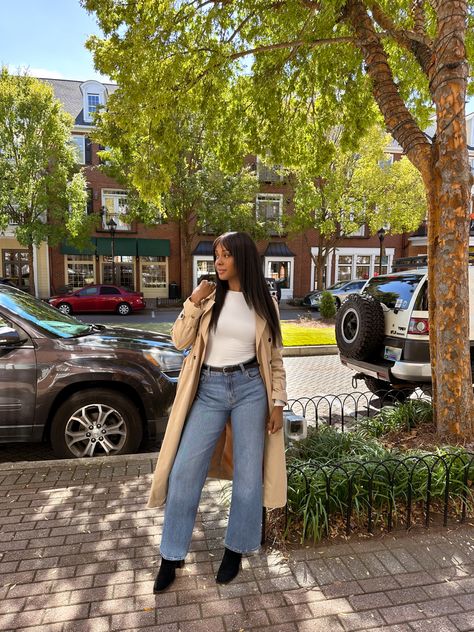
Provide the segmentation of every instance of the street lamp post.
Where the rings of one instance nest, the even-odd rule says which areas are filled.
[[[385,230],[382,226],[377,232],[377,234],[379,241],[380,245],[379,254],[379,267],[378,274],[381,275],[382,273],[382,267],[383,247],[383,243],[385,236]]]
[[[116,284],[115,265],[115,235],[117,224],[112,216],[107,222],[107,226],[111,236],[111,244],[112,266],[112,284],[114,285]]]

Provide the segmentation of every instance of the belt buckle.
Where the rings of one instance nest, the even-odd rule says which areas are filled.
[[[231,370],[229,369],[233,368],[229,366],[227,367],[223,366],[225,367],[222,367],[222,370],[223,374],[226,374],[231,372]]]

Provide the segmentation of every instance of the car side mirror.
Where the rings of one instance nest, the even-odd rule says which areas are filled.
[[[14,329],[6,326],[4,327],[0,327],[0,347],[5,346],[11,346],[18,345],[21,343],[20,334]]]

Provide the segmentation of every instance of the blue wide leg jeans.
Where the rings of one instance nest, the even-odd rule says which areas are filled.
[[[160,552],[166,560],[183,560],[188,551],[202,489],[205,482],[212,453],[229,417],[231,416],[233,444],[233,481],[231,506],[225,540],[225,546],[235,552],[244,553],[257,550],[260,544],[263,494],[262,477],[265,426],[268,410],[266,390],[258,368],[244,368],[230,373],[221,373],[202,368],[197,394],[187,418],[178,451],[170,474]]]

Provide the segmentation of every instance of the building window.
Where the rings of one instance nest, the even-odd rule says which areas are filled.
[[[100,95],[98,94],[88,93],[87,98],[88,109],[87,110],[90,118],[91,117],[92,119],[92,115],[96,112],[98,107],[100,103]]]
[[[2,260],[3,276],[9,279],[19,287],[26,288],[29,286],[29,271],[28,250],[3,250]]]
[[[113,265],[111,256],[104,256],[103,258],[102,275],[103,283],[108,284],[113,284],[124,287],[130,290],[134,290],[135,286],[134,263],[134,257],[130,256],[115,256]]]
[[[104,230],[108,230],[107,223],[112,217],[116,223],[116,231],[126,231],[131,229],[131,225],[126,222],[123,217],[128,212],[127,199],[127,192],[122,190],[102,190],[102,203],[106,210],[102,218],[102,227]]]
[[[94,283],[95,279],[94,258],[92,255],[67,255],[66,260],[66,284],[74,288],[79,288],[89,284]]]
[[[149,289],[153,288],[158,289],[167,289],[167,258],[163,256],[142,256],[141,259],[142,266],[141,275],[141,285],[142,289]]]
[[[370,267],[371,259],[370,255],[356,255],[356,269],[355,274],[356,278],[361,279],[368,279],[370,276]]]
[[[341,281],[347,281],[354,278],[361,279],[367,279],[379,273],[379,256],[373,252],[366,254],[339,254],[337,259],[336,278],[336,282]],[[393,253],[382,256],[382,273],[386,273],[390,271],[391,264],[390,264]]]
[[[267,262],[266,278],[270,278],[274,279],[276,283],[280,284],[280,289],[290,289],[291,267],[291,261],[287,260],[283,261],[271,261],[271,260]]]
[[[382,256],[382,264],[381,273],[383,274],[387,274],[388,272],[388,256],[383,255],[385,256]],[[378,254],[376,257],[375,255],[374,266],[374,274],[378,274],[379,272],[379,265],[380,257]]]
[[[205,279],[210,280],[215,280],[215,268],[213,260],[208,260],[198,259],[196,260],[197,274],[197,283],[199,284],[201,280]]]
[[[258,221],[264,222],[268,225],[270,235],[279,234],[281,226],[281,221],[283,201],[283,194],[274,194],[262,193],[257,195],[256,202],[256,213]]]
[[[352,267],[353,257],[349,255],[343,255],[339,257],[338,261],[337,276],[337,281],[343,281],[350,280],[352,277]]]
[[[76,150],[77,162],[79,164],[85,164],[86,160],[86,155],[85,136],[73,134],[71,137],[71,140],[74,146],[75,152]]]
[[[261,159],[257,157],[257,162],[256,166],[257,170],[257,178],[259,182],[270,183],[279,183],[283,182],[283,176],[280,170],[282,169],[281,165],[277,165],[270,167],[264,164]]]

